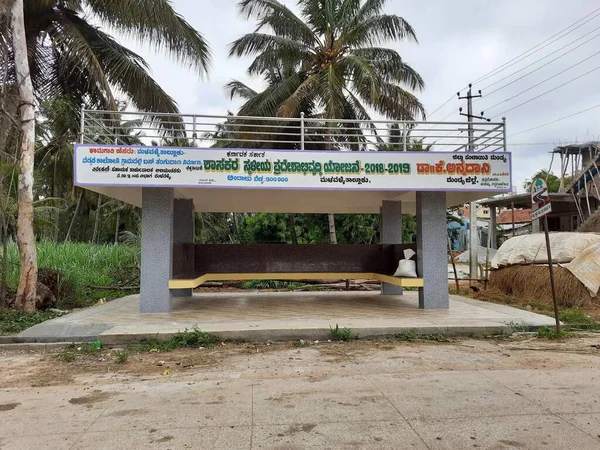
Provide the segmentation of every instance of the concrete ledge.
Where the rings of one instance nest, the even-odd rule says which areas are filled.
[[[449,310],[423,310],[418,308],[418,298],[416,292],[407,292],[402,296],[387,296],[374,292],[265,293],[197,294],[192,298],[177,298],[173,299],[174,311],[169,313],[141,314],[139,310],[139,296],[135,295],[111,301],[103,305],[72,313],[37,325],[17,335],[0,338],[0,343],[37,343],[90,342],[98,339],[109,346],[149,339],[168,339],[177,333],[195,327],[226,339],[251,341],[318,340],[329,340],[331,327],[349,328],[363,338],[386,336],[410,331],[422,334],[467,335],[493,335],[509,333],[513,329],[534,330],[541,326],[552,326],[555,321],[550,317],[502,305],[488,303],[451,295]]]

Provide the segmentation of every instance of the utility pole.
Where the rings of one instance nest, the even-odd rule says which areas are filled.
[[[477,206],[476,202],[470,202],[469,209],[469,268],[470,266],[469,274],[470,282],[478,278],[478,257],[479,237],[477,227],[477,214],[476,210]],[[477,119],[491,121],[483,117],[484,113],[482,110],[480,117],[473,115],[472,99],[482,97],[481,89],[476,96],[472,94],[472,84],[469,84],[469,88],[466,96],[462,96],[457,92],[458,100],[467,99],[467,114],[462,113],[462,107],[458,109],[460,115],[467,117],[468,142],[466,150],[469,152],[475,152],[475,143],[473,124],[472,119]]]

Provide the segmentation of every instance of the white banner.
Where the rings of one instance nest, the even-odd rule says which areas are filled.
[[[75,184],[81,186],[209,187],[230,188],[316,189],[381,190],[489,191],[506,192],[511,190],[511,157],[510,153],[380,152],[252,150],[174,147],[152,147],[76,144],[75,149]]]

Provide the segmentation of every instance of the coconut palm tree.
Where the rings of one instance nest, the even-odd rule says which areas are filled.
[[[238,57],[253,56],[254,60],[248,68],[248,74],[264,76],[273,67],[294,67],[283,78],[249,100],[239,113],[251,113],[262,116],[271,113],[286,117],[299,117],[306,100],[322,108],[324,117],[328,119],[371,119],[370,110],[392,119],[409,120],[424,116],[424,108],[412,92],[423,89],[424,83],[420,75],[405,62],[396,50],[381,46],[385,41],[417,40],[413,28],[401,17],[383,13],[386,0],[298,0],[299,16],[277,0],[242,0],[239,4],[239,12],[248,18],[257,19],[257,30],[243,36],[231,44],[230,55]],[[247,90],[239,87],[238,92],[248,94]]]
[[[257,30],[239,38],[231,44],[229,55],[239,57],[254,56],[247,73],[264,77],[269,87],[259,93],[236,81],[229,85],[232,94],[237,94],[248,100],[240,110],[240,115],[300,117],[307,103],[323,111],[319,115],[326,119],[371,120],[371,111],[395,120],[412,120],[426,115],[423,106],[413,93],[424,89],[424,82],[420,75],[405,62],[396,50],[381,45],[388,41],[417,40],[413,28],[401,17],[384,13],[385,0],[298,0],[299,16],[277,0],[243,0],[238,4],[241,15],[258,20]],[[349,142],[352,149],[360,149],[362,130],[359,122],[339,122],[340,134],[353,137],[341,139]],[[330,241],[337,243],[334,215],[329,213]],[[273,67],[284,67],[288,70],[278,72],[279,79],[272,77]],[[338,140],[329,136],[333,149]],[[367,124],[373,134],[378,135],[374,126]],[[335,122],[326,122],[330,128]]]
[[[36,101],[60,98],[68,99],[76,107],[84,103],[89,107],[113,110],[117,107],[113,91],[122,92],[138,109],[146,111],[177,112],[176,102],[148,75],[146,63],[140,56],[123,46],[94,24],[103,23],[124,34],[134,36],[204,74],[210,61],[208,47],[201,35],[176,13],[168,0],[138,0],[134,2],[107,0],[13,0],[10,15],[4,1],[0,6],[0,53],[9,53],[9,58],[0,58],[8,67],[2,85],[13,86],[9,91],[19,91],[20,102],[8,102],[20,108],[22,140],[19,204],[18,240],[21,259],[21,278],[19,284],[17,303],[23,309],[34,310],[37,272],[33,218],[34,107]],[[168,127],[181,131],[183,127],[176,123]],[[16,116],[16,109],[4,114]]]

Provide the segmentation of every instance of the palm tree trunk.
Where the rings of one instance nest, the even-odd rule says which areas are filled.
[[[120,223],[120,210],[117,210],[116,215],[116,222],[114,240],[114,244],[118,244],[119,229]]]
[[[57,162],[58,156],[56,153],[54,156],[53,179],[53,183],[52,194],[53,198],[57,198],[58,196],[56,184],[57,176]],[[55,214],[55,223],[54,238],[54,242],[58,242],[60,227],[60,212],[57,207]]]
[[[65,239],[65,241],[69,241],[74,223],[77,217],[80,206],[82,199],[83,194],[83,190],[80,190],[75,210],[68,229]]]
[[[329,213],[328,215],[329,227],[329,232],[330,240],[331,244],[337,244],[337,238],[335,222],[335,218],[334,213]]]
[[[35,127],[34,95],[29,70],[25,29],[23,0],[14,0],[11,11],[12,35],[15,64],[16,79],[21,100],[20,109],[22,137],[20,161],[20,173],[18,187],[18,203],[17,240],[20,256],[20,276],[15,305],[17,308],[27,311],[35,311],[36,305],[36,290],[38,269],[36,245],[33,224],[34,215],[33,196],[33,178]]]
[[[98,236],[100,214],[102,199],[100,194],[98,194],[97,203],[95,214],[94,229],[93,227],[92,243],[96,243]]]
[[[1,276],[0,283],[0,307],[7,307],[7,261],[8,257],[7,250],[8,232],[5,222],[0,226],[2,226],[2,232],[1,236],[2,244],[2,261],[0,267]]]

